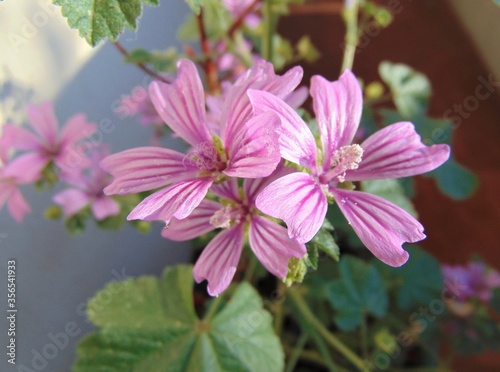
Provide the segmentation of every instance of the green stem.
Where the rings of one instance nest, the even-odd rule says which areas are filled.
[[[298,291],[291,288],[287,292],[303,319],[323,337],[327,343],[339,352],[355,366],[360,371],[365,372],[370,370],[365,364],[364,361],[360,358],[350,349],[324,326],[314,315],[303,298]]]
[[[264,59],[272,63],[273,63],[273,39],[275,24],[273,17],[272,10],[271,0],[265,0],[263,5],[264,21],[264,32],[262,42],[262,55]]]
[[[346,69],[352,69],[355,55],[357,47],[359,41],[358,24],[359,0],[353,0],[351,6],[348,8],[344,9],[343,15],[344,21],[346,25],[345,46],[343,60],[341,69],[341,73]]]
[[[363,311],[361,327],[360,329],[361,337],[361,346],[363,358],[366,359],[368,358],[368,336],[367,319],[366,315]]]
[[[281,335],[284,317],[283,303],[284,301],[284,295],[286,288],[283,282],[279,281],[277,286],[278,294],[276,303],[273,304],[274,322],[274,330],[277,335]]]
[[[314,334],[313,337],[316,344],[322,357],[331,372],[332,371],[339,372],[341,368],[337,367],[331,358],[329,350],[323,339],[321,338],[319,334]]]
[[[306,333],[302,333],[299,338],[288,360],[287,366],[286,367],[285,372],[292,372],[294,369],[296,364],[299,359],[302,352],[307,341],[309,337],[310,336]]]
[[[204,321],[208,323],[212,320],[221,304],[221,303],[227,292],[227,290],[220,295],[214,298],[211,303],[209,308],[204,317]]]

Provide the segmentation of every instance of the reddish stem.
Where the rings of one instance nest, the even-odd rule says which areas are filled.
[[[203,11],[201,11],[197,18],[198,27],[200,35],[200,44],[202,52],[205,56],[205,60],[202,65],[204,69],[207,80],[208,89],[210,93],[215,94],[220,94],[220,87],[218,77],[217,67],[211,57],[211,53],[210,42],[206,34],[203,18]]]
[[[147,74],[153,78],[157,80],[159,80],[165,83],[171,83],[171,82],[167,80],[167,79],[156,72],[147,67],[144,63],[135,63],[136,67],[137,66]],[[130,53],[117,41],[113,43],[114,45],[123,56],[127,58],[130,56]]]
[[[244,23],[244,19],[251,13],[259,2],[261,0],[254,0],[238,17],[231,25],[228,30],[227,33],[229,37],[229,38],[233,38],[235,31],[239,29],[243,24]]]

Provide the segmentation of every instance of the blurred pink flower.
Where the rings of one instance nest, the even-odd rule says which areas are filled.
[[[145,199],[129,213],[128,219],[161,220],[168,224],[173,216],[183,220],[199,205],[214,182],[220,182],[229,177],[258,178],[270,175],[280,161],[276,130],[280,120],[273,112],[252,116],[252,108],[246,92],[251,88],[265,90],[282,97],[290,93],[300,82],[302,75],[301,68],[294,68],[282,76],[275,75],[272,64],[262,61],[251,68],[234,83],[222,107],[218,126],[220,135],[211,132],[206,116],[204,90],[195,64],[187,59],[181,59],[178,64],[178,77],[172,85],[154,81],[150,86],[150,96],[159,114],[174,132],[192,146],[187,155],[173,150],[155,147],[146,147],[127,150],[110,156],[102,161],[102,167],[114,176],[114,181],[104,190],[106,194],[129,194],[164,187]]]
[[[51,161],[62,170],[66,171],[76,166],[80,166],[87,161],[85,155],[78,146],[79,142],[93,135],[97,127],[94,123],[88,123],[84,114],[77,114],[71,117],[58,134],[58,123],[51,103],[47,102],[38,106],[34,105],[27,106],[27,112],[33,132],[12,124],[7,124],[3,127],[2,144],[8,148],[27,152],[19,156],[24,161],[20,161],[18,166],[25,166],[24,170],[19,168],[20,173],[27,171],[38,174],[38,178],[42,177],[41,172]]]
[[[39,173],[36,166],[32,167],[30,159],[25,157],[20,157],[9,162],[7,155],[7,151],[4,151],[7,147],[3,145],[3,136],[0,140],[0,160],[3,166],[0,170],[0,210],[6,204],[11,215],[17,222],[21,222],[25,214],[31,211],[30,207],[21,193],[19,189],[19,185],[33,183],[37,181],[39,177]]]
[[[263,216],[255,207],[255,198],[258,194],[275,176],[264,179],[246,179],[240,189],[235,179],[213,187],[211,191],[225,201],[221,203],[210,200],[203,200],[190,216],[182,220],[173,220],[170,226],[162,231],[162,236],[171,240],[180,241],[189,240],[218,228],[222,229],[214,239],[205,247],[194,268],[193,273],[197,282],[208,280],[208,291],[210,295],[217,296],[226,289],[232,280],[238,264],[246,235],[253,252],[267,270],[279,278],[285,278],[288,271],[288,262],[291,257],[302,258],[306,253],[306,246],[289,238],[285,228],[273,221]]]
[[[90,205],[92,213],[97,220],[101,220],[119,213],[121,208],[116,201],[110,197],[106,196],[103,192],[104,187],[111,181],[111,177],[98,166],[102,159],[109,155],[109,149],[102,147],[94,150],[90,155],[91,165],[87,168],[77,169],[65,174],[64,181],[69,185],[73,186],[56,194],[52,199],[55,203],[62,207],[64,215],[68,217],[74,215],[86,206]]]
[[[453,294],[457,301],[467,301],[474,298],[477,298],[485,302],[489,301],[492,297],[492,290],[500,287],[500,273],[493,269],[487,266],[482,262],[469,262],[467,265],[461,266],[442,265],[442,269],[445,285]]]
[[[320,147],[316,143],[315,138],[307,125],[298,114],[280,99],[266,92],[248,91],[256,114],[274,112],[280,115],[282,125],[279,129],[281,156],[303,168],[306,172],[296,172],[285,176],[269,184],[257,198],[256,205],[263,212],[286,222],[290,237],[304,243],[312,239],[320,228],[326,216],[328,200],[334,200],[365,246],[380,260],[392,266],[400,266],[408,260],[408,253],[402,249],[402,242],[415,242],[425,238],[422,225],[403,209],[377,196],[358,191],[352,191],[354,182],[363,180],[406,177],[430,171],[445,162],[449,156],[449,147],[445,145],[424,146],[411,123],[403,122],[391,125],[372,135],[360,145],[351,143],[360,123],[362,108],[362,91],[354,75],[347,69],[338,81],[330,82],[319,76],[313,76],[310,90],[320,134]]]

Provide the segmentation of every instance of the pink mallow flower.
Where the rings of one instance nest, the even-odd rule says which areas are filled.
[[[242,189],[238,187],[238,183],[235,179],[213,187],[212,192],[222,199],[220,203],[210,200],[203,200],[190,216],[182,220],[173,220],[170,226],[162,231],[162,236],[171,240],[180,241],[189,240],[218,228],[222,229],[204,249],[195,266],[193,272],[196,282],[208,280],[208,291],[210,295],[217,296],[227,288],[234,276],[246,237],[253,252],[267,270],[279,278],[283,279],[287,276],[288,268],[288,262],[291,257],[302,258],[306,253],[306,248],[304,244],[296,242],[288,237],[286,229],[275,222],[262,215],[255,207],[255,198],[265,185],[269,183],[267,179],[246,179],[243,183]]]
[[[351,143],[359,126],[362,110],[362,94],[360,86],[353,74],[347,69],[338,81],[330,82],[319,76],[312,77],[310,91],[320,135],[320,142],[318,146],[309,127],[291,108],[278,98],[266,92],[248,91],[255,113],[275,112],[279,114],[282,122],[280,129],[280,145],[282,157],[297,165],[302,171],[287,175],[273,182],[265,188],[257,198],[256,205],[263,212],[286,222],[290,237],[303,243],[312,239],[321,227],[327,211],[328,201],[335,201],[350,224],[363,243],[378,259],[392,266],[400,266],[408,260],[408,253],[402,249],[402,242],[416,242],[425,238],[422,225],[407,212],[382,198],[363,192],[355,191],[352,182],[365,180],[407,177],[433,170],[448,159],[450,151],[448,145],[436,145],[429,147],[423,145],[412,124],[406,121],[390,125],[372,135],[359,145]]]
[[[25,214],[32,210],[21,193],[18,185],[34,183],[39,179],[39,172],[36,168],[32,167],[30,159],[25,157],[20,157],[8,162],[7,156],[5,151],[0,150],[0,159],[4,166],[0,170],[0,210],[6,203],[12,217],[18,222],[22,221]],[[3,137],[0,141],[0,146],[4,150]]]
[[[137,116],[140,124],[145,126],[161,124],[163,125],[163,121],[157,112],[149,96],[148,90],[144,87],[139,85],[133,88],[130,95],[123,95],[121,98],[121,104],[115,111],[120,117]]]
[[[73,186],[54,195],[53,200],[55,203],[62,207],[64,215],[68,217],[73,215],[89,205],[96,220],[102,220],[113,215],[117,215],[120,211],[120,206],[115,200],[103,193],[103,188],[111,181],[111,177],[98,166],[102,159],[109,155],[109,151],[105,146],[94,150],[89,156],[91,163],[88,168],[78,169],[65,174],[64,181],[71,186]]]
[[[2,143],[11,149],[28,151],[20,156],[24,160],[19,164],[24,164],[29,171],[39,174],[51,161],[63,171],[79,166],[86,162],[86,158],[77,144],[84,139],[93,135],[97,127],[94,123],[87,122],[85,114],[77,114],[71,117],[58,134],[58,121],[54,114],[53,106],[49,101],[40,105],[30,105],[26,108],[30,123],[36,134],[13,124],[6,124],[3,128]]]
[[[281,159],[278,146],[276,129],[279,125],[279,117],[272,112],[254,116],[247,92],[249,88],[265,90],[282,98],[287,95],[301,82],[302,68],[293,68],[282,76],[275,75],[272,65],[263,61],[256,64],[237,80],[231,88],[222,108],[220,118],[220,137],[210,131],[206,118],[204,90],[197,69],[192,61],[181,59],[178,63],[178,76],[173,85],[154,81],[150,86],[150,96],[159,114],[174,132],[192,146],[188,154],[157,147],[145,147],[127,150],[110,156],[102,161],[102,167],[114,176],[114,181],[103,191],[108,195],[134,193],[164,187],[145,199],[132,210],[126,219],[157,220],[163,220],[167,225],[173,217],[180,219],[186,218],[201,202],[214,182],[220,182],[230,177],[249,178],[261,178],[271,174]]]

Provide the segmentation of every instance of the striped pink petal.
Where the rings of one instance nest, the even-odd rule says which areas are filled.
[[[31,125],[34,129],[39,135],[42,139],[44,143],[51,146],[55,146],[57,142],[57,120],[54,113],[53,105],[49,101],[39,105],[27,105],[27,114]]]
[[[202,83],[195,65],[192,61],[185,59],[180,59],[178,63],[178,75],[173,84],[167,84],[159,81],[151,82],[149,92],[154,106],[159,115],[173,131],[187,142],[194,146],[203,142],[212,142],[211,136],[206,125],[205,98]]]
[[[292,162],[306,167],[314,171],[316,170],[316,159],[317,149],[315,140],[311,131],[307,125],[294,110],[279,98],[269,93],[262,91],[249,90],[248,94],[252,103],[255,114],[259,114],[267,112],[274,112],[278,114],[282,123],[278,129],[280,150],[282,157]]]
[[[249,231],[249,243],[251,248],[259,260],[269,272],[281,279],[286,277],[288,270],[288,262],[291,257],[302,258],[306,253],[306,249],[305,245],[293,240],[289,238],[286,229],[278,224],[262,216],[254,215],[251,221]]]
[[[409,255],[402,247],[403,242],[416,242],[425,238],[423,227],[415,218],[399,207],[377,196],[362,192],[337,189],[331,189],[338,206],[362,242],[378,259],[391,266],[397,267],[403,265],[408,259]]]
[[[188,217],[180,220],[172,219],[170,225],[163,229],[161,235],[165,238],[175,241],[184,241],[193,239],[215,229],[214,225],[210,224],[210,219],[216,212],[222,208],[222,205],[214,201],[205,199],[200,204]]]
[[[131,211],[127,218],[129,220],[133,220],[137,219],[149,221],[158,220],[163,220],[167,226],[172,218],[183,219],[190,215],[195,208],[199,205],[207,193],[209,188],[214,183],[214,178],[208,177],[203,178],[199,178],[184,180],[156,192],[146,198]]]
[[[441,145],[425,146],[421,141],[420,137],[416,132],[412,123],[408,122],[400,122],[388,126],[378,131],[365,140],[361,145],[364,151],[362,160],[358,169],[346,172],[346,179],[353,181],[376,179],[395,178],[399,178],[412,176],[430,171],[436,168],[442,164],[449,158],[450,152],[449,146],[445,145]]]
[[[213,186],[210,191],[221,198],[230,200],[239,203],[243,202],[240,193],[237,179],[232,178],[227,181]]]
[[[195,280],[199,283],[204,280],[208,280],[208,293],[212,296],[217,296],[227,288],[231,282],[235,274],[240,257],[243,245],[244,231],[244,224],[239,224],[230,229],[224,230],[217,235],[205,248],[194,266],[193,273]]]
[[[334,151],[343,146],[350,145],[358,128],[360,122],[362,111],[363,101],[361,88],[356,78],[351,71],[347,70],[340,76],[338,81],[330,82],[318,75],[312,77],[311,82],[310,94],[313,98],[313,105],[320,133],[323,152],[323,168],[325,171],[330,168]]]
[[[282,76],[276,75],[272,64],[263,60],[259,60],[248,70],[228,89],[222,111],[221,122],[221,137],[225,148],[230,147],[233,139],[240,136],[240,132],[246,130],[245,123],[252,115],[252,107],[247,92],[250,89],[263,90],[283,98],[293,91],[300,82],[303,74],[302,68],[296,67],[289,70]]]
[[[279,126],[279,117],[275,114],[270,112],[259,115],[253,117],[245,123],[246,130],[239,132],[238,136],[232,139],[227,149],[228,155],[228,167],[222,172],[231,177],[250,178],[255,178],[264,177],[270,175],[276,168],[281,159],[278,143],[278,136],[277,129]]]
[[[142,148],[129,149],[107,157],[101,162],[101,167],[105,170],[113,175],[114,179],[104,190],[106,195],[117,194],[122,195],[155,189],[173,183],[187,179],[194,178],[199,172],[199,168],[192,162],[188,159],[186,155],[173,150],[156,147],[140,147]]]
[[[263,212],[273,217],[281,219],[287,224],[289,237],[296,240],[300,243],[305,243],[311,240],[319,230],[325,219],[327,208],[327,200],[322,189],[310,175],[302,172],[296,172],[280,178],[270,184],[257,196],[256,203],[257,208]]]

